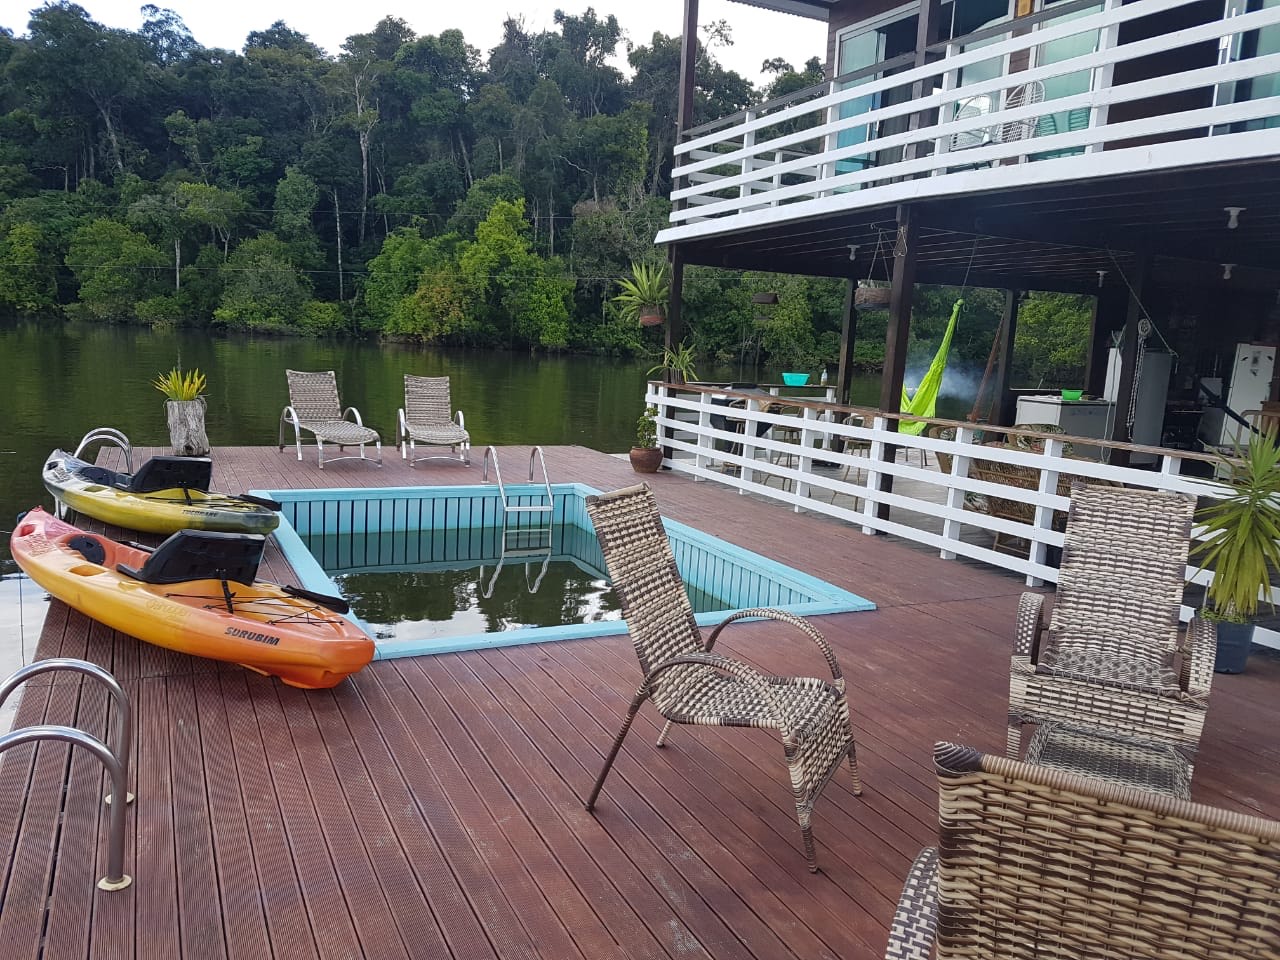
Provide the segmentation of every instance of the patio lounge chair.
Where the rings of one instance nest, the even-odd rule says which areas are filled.
[[[312,433],[316,441],[320,470],[328,462],[346,459],[366,459],[365,445],[373,442],[377,447],[377,466],[383,465],[380,437],[377,431],[363,425],[359,412],[355,407],[341,408],[334,371],[310,372],[286,370],[291,403],[282,410],[278,435],[279,451],[284,449],[286,424],[293,425],[298,461],[303,459],[301,433],[305,431]],[[342,450],[349,446],[360,446],[360,456],[323,457],[324,442],[335,444]]]
[[[1195,500],[1175,493],[1073,484],[1056,596],[1047,628],[1042,619],[1043,595],[1027,593],[1020,600],[1011,668],[1007,753],[1013,760],[1019,756],[1023,723],[1056,723],[1071,727],[1112,732],[1132,740],[1173,746],[1191,763],[1203,731],[1216,650],[1216,628],[1201,618],[1192,619],[1184,640],[1180,638],[1179,620]]]
[[[592,810],[630,726],[643,703],[651,698],[666,722],[656,744],[661,747],[672,723],[768,728],[777,730],[781,737],[810,872],[817,871],[811,828],[811,811],[817,797],[847,756],[855,795],[862,793],[842,673],[827,640],[805,620],[776,609],[751,609],[730,615],[703,641],[656,504],[647,483],[587,498],[587,507],[644,676],[585,807]],[[713,652],[713,644],[727,624],[746,618],[766,618],[793,626],[819,646],[831,672],[832,679],[764,676],[748,665]]]
[[[418,461],[430,459],[443,459],[470,464],[470,441],[462,411],[452,412],[449,377],[425,377],[406,374],[404,378],[405,388],[405,405],[398,412],[398,441],[403,459],[407,459],[411,467]],[[417,442],[429,446],[449,446],[450,455],[436,454],[414,458]]]
[[[1280,823],[1093,781],[948,744],[938,744],[933,753],[939,781],[939,847],[925,849],[911,867],[890,931],[886,960],[920,960],[980,957],[990,960],[1080,960],[1108,957],[1213,960],[1227,957],[1280,958]]]

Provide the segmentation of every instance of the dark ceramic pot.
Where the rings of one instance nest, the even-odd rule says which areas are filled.
[[[636,448],[632,447],[629,454],[631,465],[636,472],[643,473],[656,473],[662,464],[663,454],[661,448]]]
[[[1217,632],[1217,650],[1214,669],[1216,673],[1241,673],[1245,670],[1252,641],[1254,627],[1252,623],[1236,623],[1219,620],[1216,624]]]

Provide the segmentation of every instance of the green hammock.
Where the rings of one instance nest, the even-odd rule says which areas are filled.
[[[936,410],[936,405],[948,357],[950,347],[964,301],[959,298],[955,303],[945,334],[932,362],[913,395],[909,396],[904,387],[899,411],[923,417],[934,417]],[[898,433],[917,436],[926,428],[926,422],[904,420],[899,423]]]

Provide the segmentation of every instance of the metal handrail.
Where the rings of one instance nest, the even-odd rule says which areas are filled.
[[[96,427],[86,433],[82,438],[75,450],[73,456],[79,459],[88,445],[95,441],[104,441],[112,443],[124,451],[126,464],[126,472],[133,473],[132,456],[132,446],[126,435],[120,431],[109,427]]]
[[[533,483],[535,479],[535,457],[540,462],[542,471],[542,480],[548,500],[548,511],[554,508],[554,500],[549,481],[545,460],[541,446],[535,446],[531,451],[529,465],[529,482]]]
[[[125,815],[128,803],[135,799],[127,789],[132,728],[131,706],[127,694],[114,676],[99,665],[73,658],[50,658],[24,666],[0,682],[0,706],[17,687],[36,675],[61,670],[68,670],[92,677],[104,685],[116,703],[114,730],[115,750],[92,734],[66,725],[43,724],[20,728],[0,737],[0,754],[17,745],[48,740],[65,742],[88,749],[103,764],[111,778],[111,791],[104,800],[110,807],[108,826],[108,856],[107,875],[98,881],[97,887],[105,891],[121,890],[130,885],[133,879],[123,872]],[[122,796],[126,802],[112,802]]]
[[[495,478],[498,485],[499,491],[505,507],[506,501],[505,491],[498,462],[496,448],[491,445],[486,447],[482,467],[482,483],[488,483],[488,466],[491,459],[493,463],[495,472]]]

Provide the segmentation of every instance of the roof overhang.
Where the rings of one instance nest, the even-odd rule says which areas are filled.
[[[746,5],[823,21],[828,21],[830,17],[830,11],[836,0],[732,0]]]

